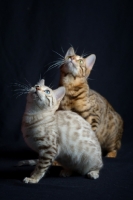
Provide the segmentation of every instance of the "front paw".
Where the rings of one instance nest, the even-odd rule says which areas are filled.
[[[97,171],[90,171],[87,175],[88,178],[95,179],[99,178],[99,171],[95,170]]]
[[[25,177],[23,181],[25,183],[38,183],[39,180],[38,179]]]
[[[106,157],[111,158],[115,158],[117,155],[117,151],[115,150],[112,151],[107,153]]]

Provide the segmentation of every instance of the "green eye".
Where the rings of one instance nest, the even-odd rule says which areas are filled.
[[[50,94],[50,90],[45,90],[44,92],[48,94]]]
[[[83,63],[83,60],[80,60],[80,63]]]

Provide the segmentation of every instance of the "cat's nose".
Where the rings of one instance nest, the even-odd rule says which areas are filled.
[[[36,86],[36,90],[40,90],[40,87],[38,86]]]
[[[74,60],[74,56],[71,56],[71,59]]]
[[[69,58],[69,62],[70,61],[74,60],[74,56],[70,56]]]

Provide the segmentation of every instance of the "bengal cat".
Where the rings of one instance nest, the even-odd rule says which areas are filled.
[[[26,87],[26,92],[28,93],[27,98],[26,108],[23,116],[22,125],[22,131],[25,142],[27,143],[29,147],[38,152],[40,158],[36,161],[23,161],[19,163],[20,165],[27,164],[33,165],[36,164],[36,166],[31,176],[24,179],[24,183],[37,183],[43,177],[50,166],[55,159],[63,166],[66,167],[61,172],[60,176],[71,176],[72,171],[76,171],[83,175],[87,174],[87,177],[94,179],[99,178],[99,171],[102,167],[101,148],[97,138],[95,134],[91,128],[90,124],[86,122],[83,118],[74,112],[68,111],[56,111],[58,108],[61,100],[65,94],[65,88],[60,86],[57,90],[53,90],[48,87],[44,85],[44,81],[43,79],[36,85],[28,89]]]
[[[60,86],[64,86],[66,90],[65,96],[61,102],[60,107],[61,110],[71,110],[77,113],[90,123],[92,128],[96,134],[101,145],[103,152],[106,152],[106,157],[116,157],[118,149],[120,148],[123,129],[123,121],[119,114],[112,107],[107,100],[98,93],[91,89],[90,89],[88,84],[87,79],[92,69],[96,59],[96,56],[93,54],[85,58],[81,56],[75,54],[74,50],[72,47],[68,49],[60,69],[61,74],[60,79]]]

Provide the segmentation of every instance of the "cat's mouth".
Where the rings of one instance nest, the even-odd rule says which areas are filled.
[[[66,67],[70,68],[68,70],[70,69],[71,71],[73,67],[74,68],[76,69],[76,67],[72,61],[73,60],[69,61],[66,61],[65,63],[65,67]]]
[[[66,63],[67,65],[72,64],[75,68],[74,62],[73,64],[72,60],[68,60]]]
[[[42,101],[37,91],[37,89],[34,93],[35,98],[37,98],[41,101]]]

